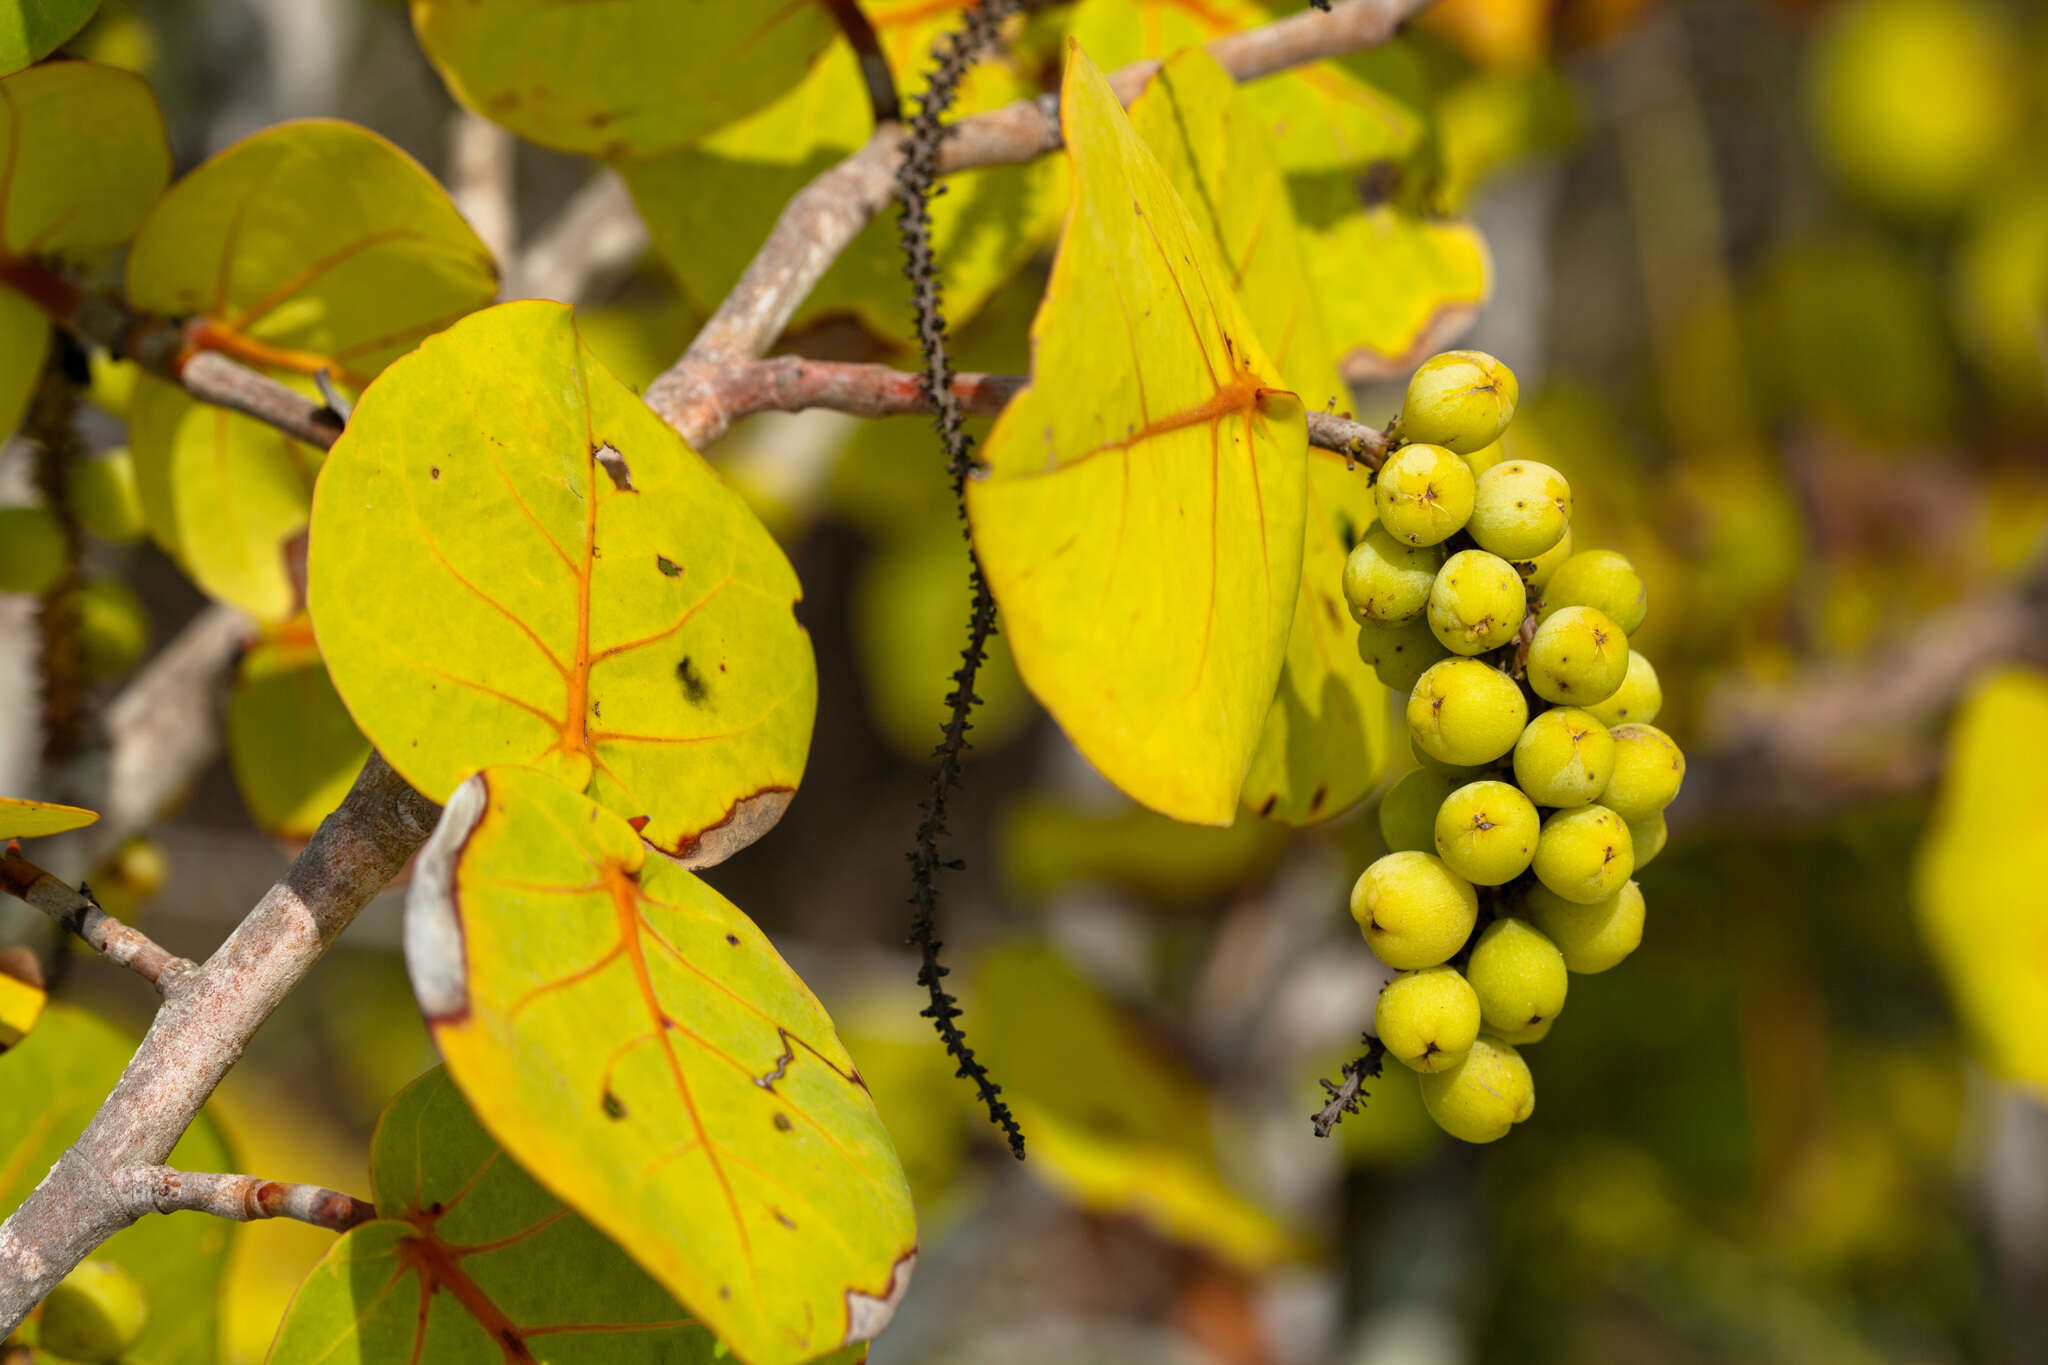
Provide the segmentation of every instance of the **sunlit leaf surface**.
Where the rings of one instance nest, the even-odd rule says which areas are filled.
[[[1214,1102],[1200,1082],[1172,1057],[1150,1045],[1127,1016],[1044,945],[1016,944],[991,953],[976,969],[969,1004],[978,1052],[986,1058],[1032,1142],[1027,1172],[1090,1211],[1134,1215],[1168,1238],[1204,1250],[1245,1269],[1265,1268],[1303,1252],[1305,1244],[1279,1220],[1236,1190],[1220,1170],[1209,1118]]]
[[[916,1235],[904,1175],[871,1101],[822,1007],[748,918],[689,872],[649,852],[624,821],[534,769],[492,768],[458,788],[422,860],[407,905],[407,958],[421,1006],[452,1075],[492,1134],[549,1188],[619,1243],[741,1357],[756,1365],[803,1360],[873,1336],[890,1316],[914,1265]]]
[[[2012,669],[1985,680],[1962,708],[1952,729],[1947,771],[1931,825],[1918,855],[1914,890],[1922,930],[1981,1058],[1996,1073],[2048,1093],[2048,695],[2048,674]]]
[[[66,805],[15,798],[0,797],[0,841],[60,833],[90,825],[100,818],[96,812]]]
[[[134,1052],[137,1040],[91,1015],[64,1004],[50,1004],[26,1039],[0,1057],[0,1217],[13,1212],[85,1127],[113,1087]],[[105,1242],[93,1254],[121,1265],[140,1283],[148,1303],[148,1322],[138,1343],[121,1357],[125,1365],[218,1365],[218,1290],[233,1223],[187,1213],[170,1217],[148,1216]],[[212,1120],[203,1113],[171,1152],[169,1164],[189,1170],[224,1171],[236,1168]]]
[[[567,307],[525,301],[472,316],[400,361],[364,397],[324,467],[316,494],[310,554],[310,611],[332,679],[360,728],[401,774],[437,801],[478,768],[503,762],[534,764],[634,821],[651,844],[697,862],[715,862],[758,836],[780,816],[803,771],[815,706],[816,674],[808,638],[792,613],[800,591],[792,569],[766,530],[695,452],[582,348]]]
[[[40,308],[10,286],[10,266],[40,260],[87,265],[132,235],[169,178],[170,160],[161,115],[148,85],[130,73],[88,62],[63,62],[15,72],[0,79],[0,436],[12,431],[23,416],[48,344],[48,328]],[[46,14],[9,7],[0,13],[0,67],[7,66],[7,12],[34,33]]]
[[[177,183],[149,216],[128,258],[127,295],[141,309],[198,320],[197,341],[314,393],[309,377],[322,368],[353,390],[425,336],[490,301],[496,290],[495,266],[444,192],[411,158],[369,130],[333,120],[302,120],[271,127],[219,153]],[[193,403],[172,386],[150,379],[139,385],[131,413],[131,445],[152,533],[205,590],[274,623],[290,616],[297,606],[285,544],[303,528],[320,454],[249,418]]]
[[[1228,271],[1243,309],[1285,381],[1311,406],[1349,411],[1349,394],[1339,377],[1284,182],[1275,168],[1271,142],[1249,102],[1219,65],[1198,49],[1185,49],[1166,64],[1131,110],[1133,124],[1155,153],[1200,233],[1208,237]],[[1390,746],[1386,691],[1355,649],[1357,628],[1340,593],[1345,556],[1376,518],[1369,474],[1335,452],[1311,449],[1309,463],[1303,566],[1282,679],[1244,787],[1243,803],[1258,813],[1298,825],[1326,818],[1362,800],[1380,778]]]
[[[651,155],[688,144],[714,128],[753,111],[781,94],[837,33],[828,5],[812,2],[739,5],[728,0],[613,0],[596,5],[568,0],[413,0],[412,13],[418,40],[458,100],[534,142],[561,150],[614,157]]]
[[[1076,195],[1045,302],[1034,325],[1033,381],[1001,415],[985,449],[986,473],[967,488],[972,531],[1023,678],[1085,756],[1135,799],[1177,818],[1219,825],[1230,821],[1280,673],[1300,575],[1306,474],[1303,408],[1269,359],[1232,293],[1229,272],[1197,228],[1091,61],[1073,49],[1062,96],[1062,121],[1075,169]]]
[[[697,307],[711,309],[730,291],[791,195],[868,140],[873,125],[856,56],[847,42],[836,42],[803,80],[769,106],[684,150],[662,158],[624,162],[619,167],[652,231],[655,247]],[[947,177],[944,194],[932,200],[933,236],[950,325],[960,327],[1058,230],[1067,171],[1061,158],[1045,157],[1024,166],[988,168]],[[846,249],[805,301],[792,326],[832,314],[850,314],[876,336],[908,347],[916,340],[893,214],[882,214]],[[917,0],[870,0],[865,5],[906,102],[922,92],[933,41],[960,23],[960,6]],[[954,111],[965,115],[1039,93],[1030,53],[994,56],[975,67],[960,92]]]
[[[617,1247],[543,1189],[481,1128],[442,1068],[433,1069],[407,1087],[387,1107],[372,1142],[370,1180],[379,1218],[344,1235],[305,1280],[285,1316],[268,1359],[275,1365],[491,1362],[619,1362],[623,1365],[692,1365],[717,1359],[716,1341]]]

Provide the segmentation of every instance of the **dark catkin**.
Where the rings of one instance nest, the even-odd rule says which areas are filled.
[[[1318,1137],[1327,1137],[1346,1113],[1357,1113],[1367,1098],[1364,1086],[1366,1081],[1378,1078],[1381,1074],[1385,1050],[1379,1039],[1368,1033],[1362,1037],[1366,1052],[1344,1065],[1338,1081],[1320,1080],[1320,1084],[1330,1097],[1329,1102],[1311,1118],[1313,1130]]]
[[[54,767],[69,758],[84,740],[88,697],[81,635],[80,568],[85,539],[66,492],[71,466],[84,455],[75,426],[83,375],[89,376],[83,352],[60,330],[24,423],[24,433],[35,446],[34,479],[45,505],[61,526],[65,542],[65,566],[59,581],[43,595],[38,611],[44,763]]]
[[[933,409],[965,538],[964,484],[972,468],[972,439],[964,429],[964,413],[954,390],[940,286],[932,245],[929,199],[938,192],[936,171],[946,131],[943,119],[973,63],[1000,43],[1004,22],[1027,6],[1022,0],[985,0],[970,10],[961,26],[936,42],[929,81],[907,133],[896,178],[899,232],[924,364],[919,385]],[[960,780],[978,672],[996,628],[996,607],[969,539],[968,554],[972,606],[961,666],[955,671],[929,792],[923,803],[911,853],[914,911],[909,941],[921,951],[919,979],[931,998],[922,1016],[931,1018],[961,1078],[971,1079],[994,1124],[1001,1129],[1017,1159],[1025,1155],[1025,1138],[1000,1089],[964,1039],[956,997],[942,986],[949,969],[941,964],[936,933],[937,873],[962,864],[940,859],[939,842],[946,833],[947,799]]]

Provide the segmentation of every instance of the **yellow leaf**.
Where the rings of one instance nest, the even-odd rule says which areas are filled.
[[[967,488],[972,531],[1022,677],[1086,757],[1135,799],[1177,819],[1229,824],[1280,675],[1300,576],[1306,475],[1304,410],[1260,345],[1217,259],[1093,64],[1073,46],[1060,106],[1077,189],[1050,286],[1035,323],[1033,381],[1001,415],[985,449],[986,471]]]
[[[294,841],[310,839],[322,819],[341,803],[370,750],[336,694],[307,624],[302,618],[254,645],[241,660],[226,719],[226,745],[236,784],[258,828],[275,837]]]
[[[825,1011],[748,917],[691,874],[648,851],[627,823],[534,769],[492,768],[459,787],[422,859],[406,908],[407,959],[417,995],[450,1072],[488,1131],[538,1180],[608,1235],[750,1365],[801,1361],[876,1335],[908,1285],[917,1243],[908,1190],[887,1134]]]
[[[56,834],[84,827],[97,821],[100,817],[96,812],[66,805],[15,798],[0,797],[0,841]]]
[[[1130,110],[1133,124],[1156,154],[1200,233],[1215,246],[1246,315],[1284,378],[1308,405],[1349,411],[1349,393],[1339,377],[1291,206],[1267,133],[1235,82],[1203,50],[1190,48],[1170,59]],[[1340,593],[1345,557],[1376,520],[1370,475],[1334,451],[1309,451],[1304,558],[1282,678],[1241,796],[1247,809],[1297,826],[1328,818],[1364,799],[1384,774],[1392,724],[1387,692],[1355,647],[1357,628]]]
[[[412,0],[412,18],[419,42],[457,100],[531,141],[564,151],[615,157],[652,155],[687,145],[712,129],[757,109],[783,92],[837,32],[828,6],[820,3],[740,4],[727,0],[616,0],[597,6],[549,0]]]
[[[332,680],[359,727],[401,775],[432,799],[444,800],[469,773],[501,761],[539,766],[640,824],[649,843],[698,865],[719,861],[773,826],[802,775],[815,707],[817,677],[808,638],[793,614],[800,592],[793,570],[765,529],[706,463],[583,348],[567,307],[535,300],[496,307],[462,321],[398,362],[366,392],[324,466],[315,495],[309,558],[310,613]]]
[[[2048,1095],[2048,674],[2013,668],[1985,679],[1961,708],[1951,731],[1947,773],[1915,867],[1915,896],[1921,928],[1969,1035],[1991,1071]]]

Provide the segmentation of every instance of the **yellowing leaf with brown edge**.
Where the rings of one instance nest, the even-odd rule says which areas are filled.
[[[2011,668],[1985,679],[1959,711],[1951,731],[1947,773],[1916,861],[1915,896],[1921,929],[1977,1053],[1993,1072],[2048,1096],[2048,673]]]
[[[310,394],[313,374],[323,369],[352,391],[419,341],[495,296],[496,266],[440,186],[409,156],[370,130],[339,121],[310,119],[268,127],[211,158],[171,187],[145,222],[127,261],[127,297],[141,309],[194,319],[193,344],[222,351]],[[320,452],[247,417],[195,403],[174,385],[143,377],[130,411],[132,449],[150,531],[205,590],[270,623],[286,620],[298,606],[285,546],[303,529]]]
[[[816,673],[808,637],[793,615],[800,592],[794,572],[766,529],[699,456],[586,351],[566,306],[529,300],[470,316],[396,363],[365,392],[324,466],[314,498],[309,559],[309,610],[332,681],[362,731],[401,775],[429,797],[443,801],[468,774],[498,762],[535,765],[635,822],[654,846],[699,865],[720,861],[773,826],[803,773],[815,707]]]
[[[1154,152],[1200,233],[1208,237],[1226,266],[1242,307],[1285,381],[1310,405],[1349,411],[1350,394],[1338,376],[1318,298],[1312,288],[1293,210],[1262,121],[1223,68],[1199,48],[1188,48],[1170,58],[1131,109],[1132,122]],[[1387,692],[1356,651],[1357,628],[1341,595],[1342,568],[1350,550],[1376,520],[1370,475],[1335,452],[1310,449],[1304,555],[1285,668],[1242,794],[1243,805],[1259,814],[1297,825],[1327,819],[1365,798],[1382,776],[1391,747]]]
[[[616,1242],[749,1365],[804,1361],[879,1333],[908,1285],[917,1250],[913,1213],[901,1168],[872,1102],[823,1008],[748,918],[688,871],[648,853],[627,822],[534,769],[491,768],[459,786],[422,858],[407,902],[405,944],[415,991],[452,1076],[485,1126],[529,1172]]]
[[[1085,756],[1133,798],[1177,819],[1229,824],[1280,675],[1301,567],[1306,470],[1304,409],[1265,352],[1233,294],[1229,276],[1088,56],[1071,44],[1060,109],[1077,188],[1048,291],[1034,325],[1033,381],[998,418],[967,496],[972,533],[1023,678]]]
[[[837,31],[829,5],[814,0],[737,3],[733,0],[609,0],[601,5],[570,0],[412,0],[412,18],[419,42],[457,100],[534,142],[561,150],[610,157],[651,155],[686,145],[716,127],[766,104],[791,86]]]

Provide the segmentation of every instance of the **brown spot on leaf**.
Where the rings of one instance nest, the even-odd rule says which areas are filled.
[[[686,699],[691,705],[702,705],[707,694],[706,686],[702,678],[696,673],[691,656],[685,654],[676,667],[675,672]]]
[[[657,555],[657,566],[662,574],[672,578],[680,575],[682,571],[680,566],[662,555]]]
[[[614,1120],[622,1119],[626,1114],[626,1109],[623,1103],[616,1094],[608,1091],[604,1094],[602,1101],[602,1107],[607,1117]]]
[[[623,492],[637,492],[632,483],[630,470],[622,454],[608,442],[598,446],[592,453],[597,463],[611,480],[616,489]]]
[[[674,850],[665,850],[690,869],[716,865],[753,842],[778,822],[794,795],[793,787],[770,786],[741,798],[720,821],[681,841]]]
[[[773,1116],[772,1121],[773,1125],[778,1131],[785,1132],[792,1131],[793,1125],[787,1114],[778,1110]]]

